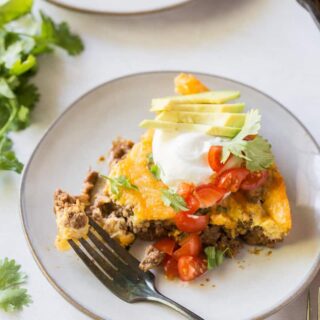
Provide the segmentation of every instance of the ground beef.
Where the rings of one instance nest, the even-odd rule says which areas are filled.
[[[118,138],[112,142],[111,155],[110,164],[112,165],[120,160],[130,151],[134,144],[131,140],[121,139],[123,138]]]
[[[263,203],[265,199],[265,192],[266,188],[263,186],[258,188],[257,188],[253,190],[243,192],[243,193],[248,201],[255,203]]]
[[[85,204],[77,197],[72,196],[69,194],[59,189],[54,193],[54,211],[59,221],[62,221],[62,224],[66,227],[70,227],[76,229],[80,229],[86,226],[88,222],[88,218],[85,212]]]
[[[281,240],[271,240],[264,235],[262,227],[256,226],[254,227],[244,235],[242,237],[243,241],[250,245],[261,245],[266,246],[271,248],[275,246],[276,243],[280,241]]]
[[[158,266],[162,263],[165,256],[165,253],[162,252],[157,249],[151,245],[146,248],[145,254],[143,259],[140,263],[139,267],[145,272]]]
[[[202,233],[200,237],[201,237],[202,242],[204,245],[205,246],[210,246],[215,245],[222,234],[221,227],[214,225],[209,225]]]
[[[241,238],[235,237],[235,238],[230,235],[228,231],[221,227],[216,225],[209,225],[202,233],[200,236],[204,246],[214,246],[221,251],[225,252],[225,256],[233,257],[237,255],[242,246]]]
[[[139,225],[136,224],[132,226],[133,233],[140,239],[146,241],[152,241],[168,236],[169,232],[171,232],[175,227],[172,223],[168,221],[154,220],[152,221],[145,221]]]
[[[83,188],[82,192],[80,196],[80,198],[81,196],[83,201],[89,202],[91,197],[91,193],[93,190],[96,184],[99,177],[99,176],[98,172],[94,171],[89,171],[83,183]]]

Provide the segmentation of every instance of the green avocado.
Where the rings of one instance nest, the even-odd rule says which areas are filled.
[[[246,117],[246,113],[214,113],[192,112],[168,111],[164,111],[159,114],[156,118],[156,120],[175,122],[179,123],[202,124],[213,126],[217,126],[224,127],[222,126],[236,127],[241,128],[245,121]]]
[[[153,108],[153,106],[150,110],[151,112],[172,111],[177,111],[198,112],[222,112],[239,113],[244,111],[245,105],[244,103],[236,103],[232,104],[170,104],[166,106],[161,109]]]
[[[222,104],[226,102],[240,97],[240,91],[210,91],[208,92],[200,93],[196,94],[179,96],[175,96],[162,98],[152,99],[151,105],[152,109],[157,110],[161,110],[166,107],[171,105],[184,104]]]
[[[223,126],[212,126],[203,124],[183,123],[179,123],[167,121],[155,120],[144,120],[138,125],[142,128],[147,129],[153,128],[151,129],[158,129],[174,131],[196,131],[206,133],[206,134],[220,136],[232,138],[240,132],[241,128],[230,127],[226,126],[222,127]]]

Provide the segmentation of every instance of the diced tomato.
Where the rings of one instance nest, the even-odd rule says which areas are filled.
[[[240,168],[242,166],[243,160],[240,158],[233,155],[230,155],[228,159],[221,169],[220,168],[219,174],[220,174],[225,171],[229,169],[238,168]]]
[[[175,215],[175,221],[177,228],[181,231],[189,233],[203,231],[206,227],[208,225],[209,219],[208,215],[204,215],[200,216],[188,214],[184,212],[180,212]]]
[[[173,257],[176,259],[180,258],[182,256],[198,256],[200,253],[202,249],[202,244],[199,235],[195,234],[191,234],[185,238],[181,244],[181,247],[178,249],[173,253]]]
[[[245,168],[237,168],[233,169],[230,169],[225,171],[220,175],[217,178],[215,183],[216,185],[219,189],[223,189],[228,192],[235,192],[239,190],[240,186],[244,180],[245,180],[249,173],[249,171]]]
[[[249,141],[254,140],[256,136],[257,135],[249,135],[245,137],[244,140]]]
[[[168,238],[162,238],[152,245],[156,248],[160,251],[161,251],[169,255],[172,255],[174,250],[176,246],[176,244],[175,240]]]
[[[207,264],[205,259],[199,257],[187,256],[183,256],[179,258],[178,263],[178,268],[179,276],[182,281],[190,281],[198,277],[207,271]]]
[[[185,198],[191,194],[192,194],[193,191],[195,187],[192,183],[190,183],[183,182],[179,184],[178,188],[177,193],[184,198]]]
[[[211,184],[207,184],[205,185],[200,185],[200,186],[196,188],[194,193],[200,202],[200,207],[203,208],[210,207],[214,205],[221,200],[225,192],[223,190],[219,189]]]
[[[184,213],[188,214],[192,214],[196,212],[200,207],[200,202],[193,194],[189,194],[185,199],[186,204],[189,209],[188,211],[184,211]]]
[[[268,177],[268,171],[266,170],[262,170],[264,171],[254,172],[250,172],[246,178],[242,183],[240,188],[243,190],[253,190],[263,185],[266,181]]]
[[[164,259],[163,265],[166,277],[170,279],[174,279],[178,277],[179,277],[178,266],[178,261],[172,257],[168,256],[167,255],[165,261]]]
[[[221,162],[222,150],[222,146],[211,146],[208,153],[208,162],[212,170],[216,172],[219,172],[223,166],[223,163]]]

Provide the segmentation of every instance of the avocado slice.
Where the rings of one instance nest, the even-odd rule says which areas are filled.
[[[175,96],[162,98],[152,99],[151,105],[153,109],[160,110],[170,105],[185,104],[204,104],[202,103],[209,104],[221,104],[234,99],[240,97],[240,91],[210,91],[207,92],[189,95],[179,96]]]
[[[241,128],[230,127],[212,126],[202,124],[180,123],[166,121],[156,120],[143,120],[139,126],[146,129],[158,129],[176,131],[196,131],[206,133],[206,134],[220,136],[232,138],[240,132]]]
[[[244,103],[235,103],[233,104],[170,104],[166,106],[161,109],[152,107],[150,110],[151,112],[172,111],[177,111],[198,112],[222,112],[239,113],[244,111],[245,105]]]
[[[200,124],[204,124],[212,126],[223,126],[236,127],[241,128],[245,121],[246,117],[246,113],[215,113],[193,112],[167,111],[164,111],[159,114],[156,118],[156,120],[167,121],[181,123]]]

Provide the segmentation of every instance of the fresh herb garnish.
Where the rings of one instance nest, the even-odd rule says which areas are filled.
[[[138,191],[139,190],[138,187],[130,182],[127,177],[123,176],[120,176],[116,178],[113,178],[103,175],[100,176],[106,179],[110,182],[110,188],[112,193],[118,197],[120,196],[121,192],[121,188],[129,189]]]
[[[213,246],[209,246],[205,248],[204,251],[207,257],[207,264],[208,270],[210,270],[221,265],[223,263],[224,259],[224,253],[226,252],[223,252],[217,249]]]
[[[10,132],[24,129],[30,125],[30,114],[39,99],[39,95],[37,87],[29,82],[31,77],[34,76],[37,70],[37,57],[41,54],[52,52],[54,48],[59,47],[67,51],[71,56],[80,53],[83,49],[83,45],[81,40],[78,36],[71,33],[67,24],[64,22],[57,24],[41,11],[38,19],[31,13],[33,2],[32,0],[9,0],[0,6],[0,170],[10,170],[20,173],[23,167],[22,163],[18,160],[12,148],[13,145],[11,140],[8,136]]]
[[[26,289],[20,287],[26,280],[26,275],[20,271],[21,266],[17,264],[14,260],[10,260],[6,257],[4,260],[0,260],[0,308],[7,312],[21,310],[24,306],[28,306],[32,302],[31,298]]]
[[[148,168],[149,170],[157,180],[160,180],[160,176],[161,172],[160,167],[154,163],[153,156],[151,152],[148,156]]]
[[[180,211],[187,211],[189,210],[185,201],[183,198],[172,190],[168,189],[164,189],[163,191],[162,189],[162,200],[165,205],[168,206],[172,207],[175,211],[179,212]]]
[[[225,163],[229,157],[231,153],[236,156],[242,158],[246,160],[246,167],[251,171],[257,171],[265,169],[269,167],[273,162],[273,156],[271,150],[271,146],[268,141],[257,135],[253,140],[249,141],[243,140],[248,136],[252,135],[256,135],[260,129],[261,116],[257,110],[250,110],[247,115],[244,125],[239,133],[230,141],[223,143],[223,148],[221,162]]]

